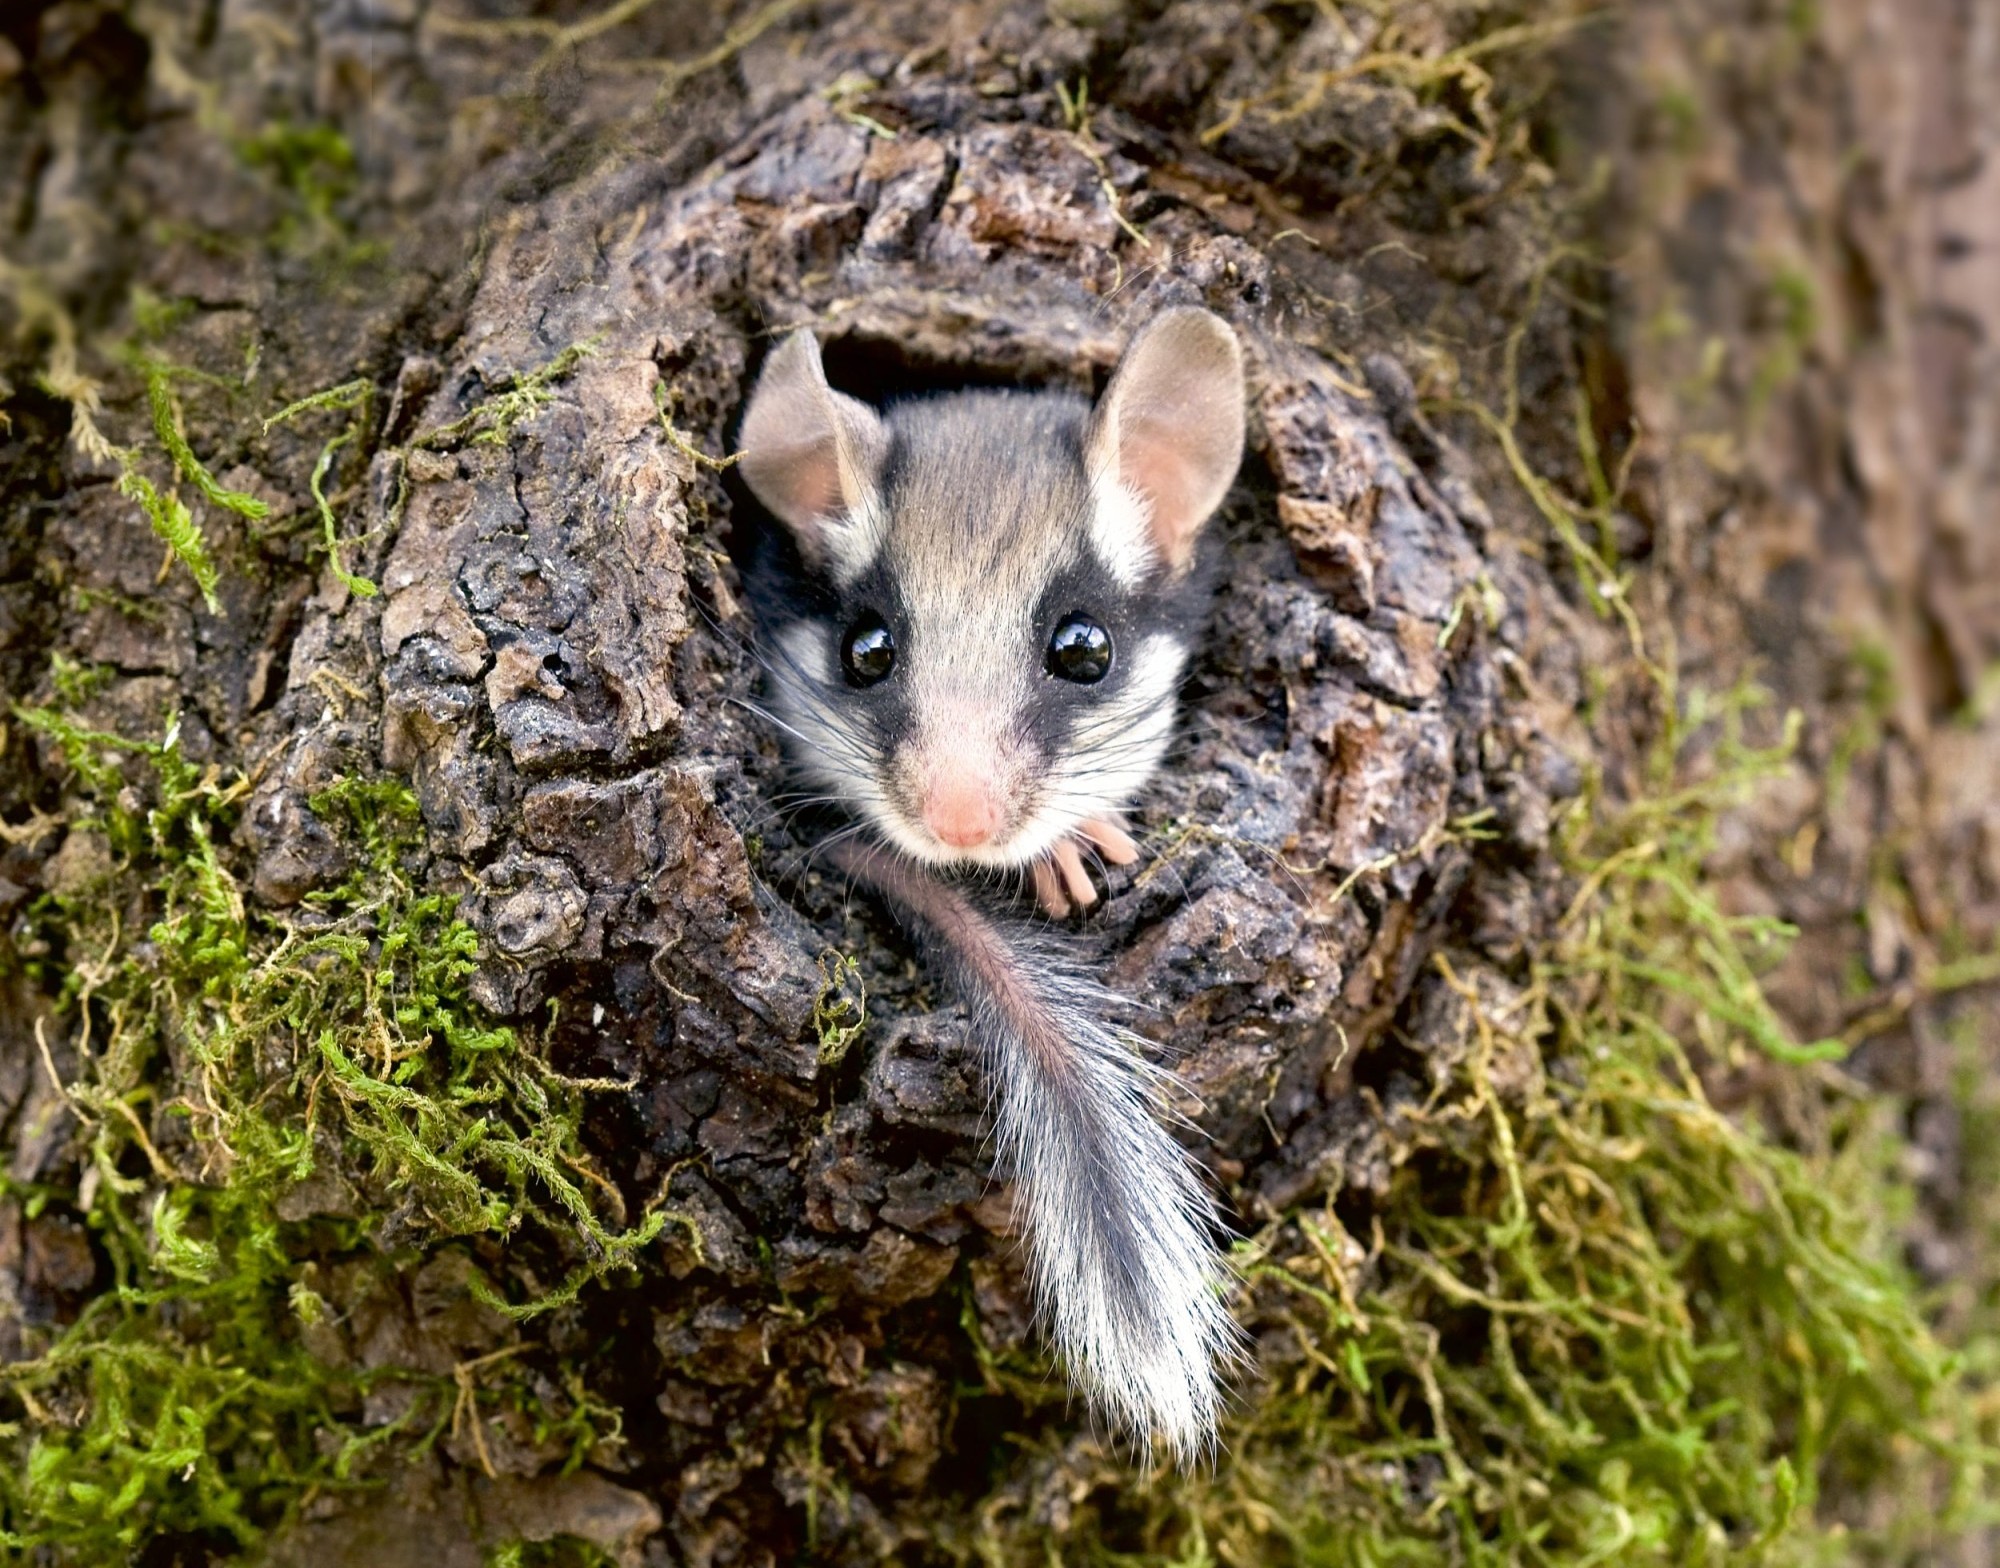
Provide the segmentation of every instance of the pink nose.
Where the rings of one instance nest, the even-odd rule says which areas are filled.
[[[925,825],[942,842],[955,848],[972,848],[989,842],[999,830],[1002,820],[1002,808],[988,786],[981,781],[963,776],[947,777],[933,781],[923,800],[922,814]]]

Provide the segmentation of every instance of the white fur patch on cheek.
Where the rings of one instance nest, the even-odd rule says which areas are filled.
[[[836,653],[831,644],[827,629],[821,624],[801,621],[786,625],[776,638],[780,656],[773,670],[780,692],[789,701],[815,708],[826,706],[824,698],[807,696],[837,677]]]
[[[809,778],[843,800],[854,800],[881,791],[872,760],[874,744],[867,730],[842,699],[845,694],[834,681],[826,630],[809,622],[788,626],[777,639],[779,657],[770,664],[775,715],[783,729],[783,744]]]
[[[822,623],[798,623],[786,628],[777,638],[779,657],[772,664],[773,715],[783,731],[782,740],[798,771],[824,798],[862,816],[891,844],[923,863],[946,864],[956,857],[910,823],[885,784],[892,760],[882,753],[876,733],[851,704],[848,691],[837,673],[832,631]]]
[[[1116,712],[1136,718],[1149,713],[1165,713],[1171,723],[1174,695],[1187,661],[1187,649],[1176,638],[1163,634],[1156,634],[1143,639],[1133,653],[1131,675],[1126,687],[1113,707]]]
[[[1067,752],[1057,759],[1036,817],[1021,830],[1014,846],[1026,858],[1043,851],[1084,821],[1125,809],[1158,769],[1171,742],[1176,715],[1175,693],[1188,656],[1182,644],[1168,635],[1144,638],[1129,654],[1129,678],[1116,699],[1079,720]]]
[[[1136,587],[1159,560],[1152,537],[1148,505],[1142,496],[1107,472],[1093,477],[1089,532],[1093,550],[1107,570],[1126,588]]]

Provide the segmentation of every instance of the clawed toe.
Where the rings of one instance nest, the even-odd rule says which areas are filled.
[[[1089,909],[1100,897],[1084,863],[1082,852],[1087,846],[1109,864],[1130,865],[1138,859],[1138,846],[1116,818],[1090,818],[1078,824],[1073,835],[1058,842],[1030,867],[1037,902],[1052,918],[1066,918],[1074,908]]]

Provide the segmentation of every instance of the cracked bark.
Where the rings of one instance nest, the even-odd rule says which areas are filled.
[[[720,456],[762,353],[783,327],[816,325],[834,381],[864,395],[971,381],[1100,386],[1130,324],[1171,303],[1204,303],[1237,325],[1251,366],[1251,455],[1221,520],[1233,561],[1188,695],[1184,751],[1138,812],[1149,856],[1080,932],[1191,1088],[1189,1140],[1246,1226],[1338,1193],[1364,1213],[1400,1156],[1395,1121],[1464,1020],[1426,963],[1448,941],[1497,974],[1563,907],[1550,823],[1590,762],[1632,765],[1577,715],[1617,646],[1545,564],[1538,525],[1420,411],[1413,322],[1497,340],[1531,257],[1533,201],[1449,146],[1435,104],[1366,83],[1289,122],[1226,111],[1341,55],[1334,28],[1187,0],[1167,7],[961,7],[886,4],[780,21],[657,107],[655,83],[528,39],[486,48],[425,7],[243,5],[208,23],[76,4],[48,9],[11,47],[39,96],[9,111],[20,255],[101,327],[134,284],[197,304],[169,341],[176,360],[228,374],[257,346],[257,385],[290,397],[365,374],[384,413],[339,479],[341,530],[380,598],[352,596],[293,529],[257,537],[215,507],[198,514],[227,569],[219,618],[170,572],[137,510],[64,447],[61,406],[29,389],[15,405],[0,623],[11,691],[42,690],[51,649],[115,668],[90,718],[138,734],[178,707],[191,757],[247,768],[257,783],[238,853],[255,897],[284,908],[345,869],[305,801],[342,774],[387,769],[410,778],[423,804],[434,886],[456,892],[486,942],[476,994],[497,1015],[544,1025],[562,1070],[636,1086],[595,1113],[593,1147],[631,1203],[660,1194],[677,1217],[645,1282],[582,1316],[627,1347],[619,1403],[633,1439],[623,1486],[563,1501],[620,1551],[655,1531],[693,1562],[764,1561],[793,1549],[811,1475],[796,1436],[817,1419],[844,1498],[821,1526],[856,1558],[928,1537],[937,1494],[968,1496],[963,1447],[993,1432],[1085,1432],[1065,1405],[959,1393],[982,1382],[960,1320],[996,1349],[1032,1344],[1025,1290],[981,1134],[984,1093],[960,1012],[929,988],[891,929],[812,869],[811,842],[769,804],[783,788],[727,555],[734,488],[664,428]],[[172,62],[198,69],[242,126],[285,111],[341,122],[361,157],[346,223],[391,238],[390,259],[357,283],[330,260],[193,239],[316,220],[245,172]],[[322,433],[247,435],[238,409],[190,401],[190,437],[224,477],[297,519]],[[458,1464],[384,1508],[540,1519],[526,1489],[548,1457],[521,1436],[472,1505]],[[345,1355],[448,1365],[473,1341],[446,1282]],[[16,1306],[75,1287],[71,1237],[0,1207],[0,1263]],[[582,343],[595,345],[499,442],[426,440]],[[814,1023],[833,953],[856,956],[868,997],[862,1047],[832,1060]],[[1575,318],[1549,306],[1532,317],[1526,370],[1553,383],[1589,351]],[[704,8],[657,4],[635,22],[634,57],[722,36]],[[14,902],[63,876],[62,849],[10,847],[1,870]],[[333,1522],[281,1549],[306,1562],[387,1549]],[[21,745],[0,756],[9,800],[33,800],[39,759]],[[1080,124],[1056,91],[1086,74],[1103,102]],[[532,1289],[539,1264],[490,1249],[481,1266]],[[1969,610],[1945,626],[1952,649],[1991,647]],[[1401,148],[1416,172],[1392,203],[1379,170]],[[465,1540],[401,1546],[455,1564]],[[23,1128],[34,1090],[0,1082]],[[1422,226],[1425,205],[1480,215]]]

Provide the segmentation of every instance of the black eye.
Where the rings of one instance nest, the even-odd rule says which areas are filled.
[[[894,667],[896,654],[893,636],[881,618],[872,612],[860,618],[849,629],[842,643],[842,658],[849,681],[860,688],[875,685],[888,676]]]
[[[1084,614],[1072,614],[1064,618],[1055,629],[1048,647],[1047,666],[1050,673],[1062,679],[1081,684],[1090,684],[1101,680],[1111,668],[1113,651],[1109,633],[1095,620]]]

